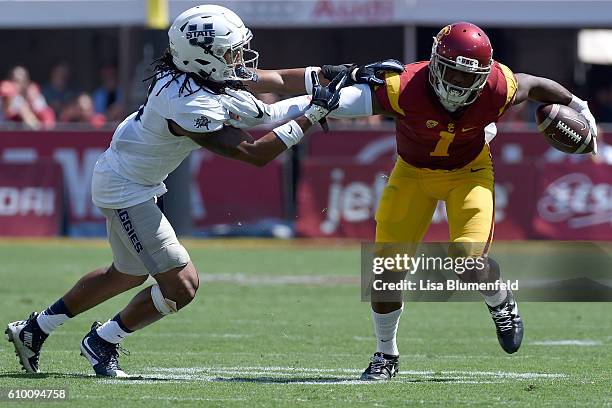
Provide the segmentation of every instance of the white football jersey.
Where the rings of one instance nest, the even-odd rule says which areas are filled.
[[[188,137],[174,135],[169,129],[167,120],[172,120],[185,130],[198,133],[219,131],[230,117],[227,109],[222,106],[217,95],[202,89],[190,95],[189,87],[179,96],[179,90],[185,78],[183,74],[173,81],[169,75],[158,74],[158,79],[150,91],[146,103],[136,112],[127,117],[116,129],[109,148],[99,157],[94,170],[92,182],[92,198],[95,206],[114,209],[129,207],[146,201],[167,191],[163,182],[172,171],[194,150],[201,147]],[[190,80],[191,89],[198,89],[197,85]]]

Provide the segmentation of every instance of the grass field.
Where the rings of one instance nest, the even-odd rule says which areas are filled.
[[[79,352],[79,342],[94,320],[107,320],[126,304],[134,292],[120,296],[67,322],[49,338],[43,349],[40,375],[22,374],[10,343],[0,341],[0,388],[67,388],[69,406],[133,407],[167,405],[264,407],[271,406],[498,406],[612,406],[612,306],[608,303],[520,303],[526,327],[522,350],[509,357],[498,346],[492,322],[483,303],[418,303],[406,305],[400,328],[401,374],[392,382],[372,384],[355,381],[375,349],[368,304],[359,302],[359,246],[324,243],[301,244],[248,241],[187,241],[186,246],[205,280],[196,299],[188,308],[133,335],[123,343],[132,355],[122,358],[122,366],[133,378],[125,380],[98,379]],[[110,261],[110,251],[103,241],[60,241],[0,241],[0,320],[5,323],[24,318],[55,300],[84,273]],[[34,403],[20,402],[13,406],[26,406]]]

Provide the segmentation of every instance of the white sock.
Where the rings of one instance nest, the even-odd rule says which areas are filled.
[[[96,330],[98,335],[103,339],[110,343],[117,344],[121,342],[122,340],[133,332],[126,328],[118,317],[118,315],[113,318],[114,319],[109,320],[102,325]]]
[[[48,335],[67,320],[75,316],[67,308],[62,298],[61,298],[39,314],[36,320],[42,331]]]
[[[67,320],[71,318],[65,314],[47,315],[49,314],[40,313],[36,319],[39,326],[45,334],[49,334]]]
[[[483,295],[484,298],[487,305],[491,307],[495,307],[500,305],[501,304],[506,300],[508,292],[506,288],[501,289],[492,295],[488,296],[489,295]]]
[[[373,319],[375,335],[377,340],[377,352],[381,352],[385,354],[398,356],[399,354],[396,337],[400,316],[403,310],[403,304],[400,309],[384,314],[380,314],[372,310],[372,319]]]

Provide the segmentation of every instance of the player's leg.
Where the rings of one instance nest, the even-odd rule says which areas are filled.
[[[454,188],[449,192],[446,202],[451,241],[456,244],[453,248],[457,256],[484,256],[485,268],[475,269],[464,274],[460,278],[464,280],[493,283],[501,279],[499,265],[491,258],[486,256],[493,238],[494,222],[494,203],[493,172],[491,167],[485,162],[477,168],[486,167],[475,173],[465,171],[458,175]],[[497,290],[481,291],[496,327],[499,343],[506,352],[513,353],[517,351],[521,344],[523,333],[523,324],[519,314],[517,305],[510,290],[502,287]]]
[[[152,200],[124,210],[102,210],[111,221],[113,232],[111,236],[113,251],[115,256],[123,250],[131,256],[121,259],[121,263],[133,273],[145,270],[156,279],[157,283],[140,291],[125,308],[103,324],[95,322],[91,330],[81,341],[81,352],[92,365],[97,375],[106,376],[125,376],[119,365],[119,345],[121,341],[136,331],[160,319],[166,315],[174,313],[186,305],[194,298],[199,282],[198,273],[190,261],[187,252],[177,239],[171,225]]]
[[[39,313],[33,312],[26,320],[9,323],[5,332],[9,340],[14,346],[17,355],[23,368],[29,373],[39,372],[39,361],[42,345],[52,331],[69,319],[115,296],[141,284],[146,280],[147,276],[134,276],[123,274],[112,265],[110,267],[97,269],[85,275],[63,296],[54,303]]]
[[[430,223],[438,200],[430,197],[421,187],[417,170],[399,160],[381,197],[376,215],[376,244],[389,243],[414,244],[421,241]],[[403,304],[400,292],[396,291],[391,293],[372,293],[372,317],[376,339],[376,350],[370,364],[360,378],[367,380],[380,380],[389,379],[395,375],[399,366],[399,351],[397,347],[397,333],[400,317],[403,310]],[[401,279],[405,274],[397,272],[389,272],[393,279]]]

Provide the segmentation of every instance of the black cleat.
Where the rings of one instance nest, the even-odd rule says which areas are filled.
[[[375,352],[367,368],[362,374],[360,378],[362,380],[374,381],[389,380],[399,372],[399,356],[394,356],[382,353],[383,352]]]
[[[495,307],[487,306],[495,324],[498,340],[500,345],[504,351],[510,354],[515,353],[520,348],[522,341],[524,328],[522,320],[519,313],[517,304],[513,297],[512,292],[508,291],[508,295],[505,301],[500,305]]]
[[[7,335],[8,341],[13,343],[15,350],[15,354],[19,357],[21,365],[27,373],[39,373],[39,363],[40,351],[44,342],[49,335],[44,333],[38,324],[36,319],[39,314],[37,312],[33,312],[26,321],[16,321],[8,324],[5,334]]]
[[[92,366],[97,376],[106,377],[129,377],[121,368],[118,360],[120,351],[127,355],[128,352],[117,344],[110,343],[101,338],[95,330],[102,324],[99,322],[94,322],[89,333],[82,339],[80,347],[82,356],[86,358]]]

